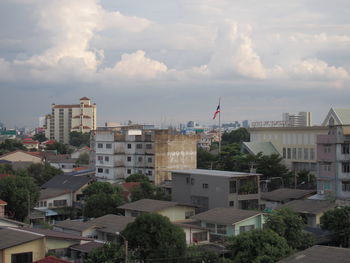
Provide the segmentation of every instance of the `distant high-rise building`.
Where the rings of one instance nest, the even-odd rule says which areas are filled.
[[[284,113],[283,112],[282,118],[283,116],[283,121],[288,122],[291,127],[307,127],[312,126],[312,116],[311,112],[299,112],[298,114]]]
[[[44,116],[42,116],[38,118],[38,127],[44,127],[46,122],[46,117]]]
[[[84,97],[80,99],[80,103],[71,105],[60,105],[52,104],[52,113],[45,116],[45,136],[50,139],[67,144],[69,143],[69,133],[73,131],[85,133],[96,129],[96,104],[91,104],[90,98]]]
[[[242,126],[245,128],[249,128],[249,121],[247,120],[243,120],[242,122]]]

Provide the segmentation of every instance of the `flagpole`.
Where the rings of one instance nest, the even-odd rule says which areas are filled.
[[[219,97],[219,107],[220,107],[219,110],[220,108],[219,115],[219,150],[218,154],[220,155],[221,151],[221,107],[220,103],[221,105],[220,101],[221,103],[221,97]]]

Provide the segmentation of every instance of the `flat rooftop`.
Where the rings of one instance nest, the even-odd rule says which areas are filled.
[[[196,169],[188,169],[186,170],[171,170],[172,173],[182,174],[186,174],[205,175],[222,177],[226,177],[230,178],[235,177],[257,176],[259,176],[263,174],[253,173],[238,172],[226,171],[216,170]]]

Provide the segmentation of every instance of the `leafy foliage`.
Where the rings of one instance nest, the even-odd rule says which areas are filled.
[[[286,239],[290,247],[294,249],[302,250],[312,246],[314,241],[312,236],[310,234],[303,231],[304,225],[303,219],[296,213],[291,210],[287,208],[283,208],[273,212],[272,214],[268,215],[265,225],[265,228],[270,229]]]
[[[331,231],[333,233],[338,244],[343,246],[344,247],[349,247],[350,225],[350,206],[346,206],[342,207],[339,207],[325,212],[321,218],[321,228],[327,230]]]
[[[132,201],[136,201],[142,199],[150,199],[161,200],[170,201],[170,197],[162,188],[155,186],[152,184],[148,182],[141,182],[139,186],[134,187],[131,191],[131,199]]]
[[[71,154],[73,151],[69,146],[59,142],[55,142],[55,143],[48,145],[47,145],[46,149],[48,150],[57,151],[58,154]]]
[[[1,164],[0,167],[0,174],[14,174],[14,171],[11,164],[10,164],[4,163],[6,164]]]
[[[90,144],[90,133],[84,133],[73,131],[74,132],[70,132],[69,136],[70,136],[69,140],[69,144],[76,147],[89,146]]]
[[[222,138],[222,144],[228,144],[245,142],[250,141],[250,135],[247,129],[243,128],[239,128],[230,132],[227,132],[223,133]]]
[[[45,162],[46,163],[40,164],[42,163],[32,164],[28,167],[24,169],[18,170],[16,171],[16,175],[25,176],[23,175],[28,175],[28,176],[33,178],[35,183],[39,186],[40,186],[48,181],[55,176],[63,174],[63,170],[52,167],[49,163]]]
[[[0,199],[1,199],[7,202],[6,211],[10,216],[12,215],[17,220],[23,221],[27,215],[28,207],[33,209],[39,198],[39,190],[37,186],[34,182],[33,178],[26,176],[10,176],[4,178],[0,180]],[[30,202],[28,202],[30,198]]]
[[[220,261],[219,256],[215,253],[214,252],[202,249],[201,249],[197,246],[191,246],[187,248],[186,253],[186,257],[187,261],[183,260],[186,262],[197,263],[215,263]]]
[[[2,143],[0,143],[0,155],[8,153],[13,151],[20,150],[27,151],[26,147],[19,141],[17,140],[11,139],[7,139]]]
[[[291,249],[288,245],[286,240],[273,231],[269,229],[265,229],[261,230],[254,230],[246,232],[235,237],[230,240],[228,247],[232,253],[232,258],[234,262],[241,263],[272,263],[277,261],[282,258],[287,256],[291,253]]]
[[[141,260],[165,258],[175,258],[184,257],[186,249],[185,233],[177,226],[171,223],[168,218],[158,214],[146,213],[137,217],[133,223],[128,224],[126,228],[122,233],[129,242],[130,249],[134,251],[135,256]],[[152,262],[156,262],[156,260],[152,260]],[[171,262],[177,262],[176,260]]]
[[[121,212],[117,207],[123,204],[122,191],[120,187],[116,186],[112,186],[112,185],[106,182],[95,182],[83,190],[83,194],[85,195],[85,200],[86,200],[83,211],[83,215],[90,218],[93,217],[99,217],[108,214],[117,214]]]
[[[128,182],[149,182],[149,180],[147,176],[142,174],[133,174],[129,176],[128,176],[125,181]]]
[[[124,253],[122,248],[121,245],[114,242],[106,242],[102,248],[98,248],[93,250],[89,253],[87,258],[83,261],[85,262],[90,263],[120,263],[125,262],[123,254]]]
[[[36,140],[40,142],[41,143],[48,140],[48,138],[46,138],[44,133],[38,133],[33,136],[33,140]]]
[[[76,164],[81,165],[89,165],[90,161],[90,155],[87,153],[81,153],[78,158],[76,162]]]

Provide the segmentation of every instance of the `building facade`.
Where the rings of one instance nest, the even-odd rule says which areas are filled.
[[[80,99],[80,104],[66,105],[60,105],[52,104],[52,111],[50,115],[46,115],[45,127],[45,136],[49,139],[53,139],[59,142],[67,144],[69,143],[69,133],[73,131],[85,133],[96,129],[96,104],[91,104],[91,99],[84,97]]]
[[[191,169],[196,168],[197,162],[197,135],[182,135],[170,130],[143,129],[143,126],[124,126],[126,127],[114,128],[103,127],[94,131],[94,149],[96,172],[96,177],[101,181],[117,182],[123,180],[132,174],[137,173],[147,175],[154,183],[159,184],[165,180],[171,180],[170,170],[177,169]]]
[[[198,206],[197,212],[201,212],[218,207],[229,207],[243,209],[258,209],[260,204],[260,197],[259,178],[260,174],[253,173],[233,172],[212,170],[196,169],[190,170],[178,170],[172,171],[172,201],[182,203],[192,204]]]
[[[282,114],[282,118],[284,122],[288,123],[291,127],[308,127],[312,126],[312,116],[311,112],[299,112],[298,114],[284,113]]]

